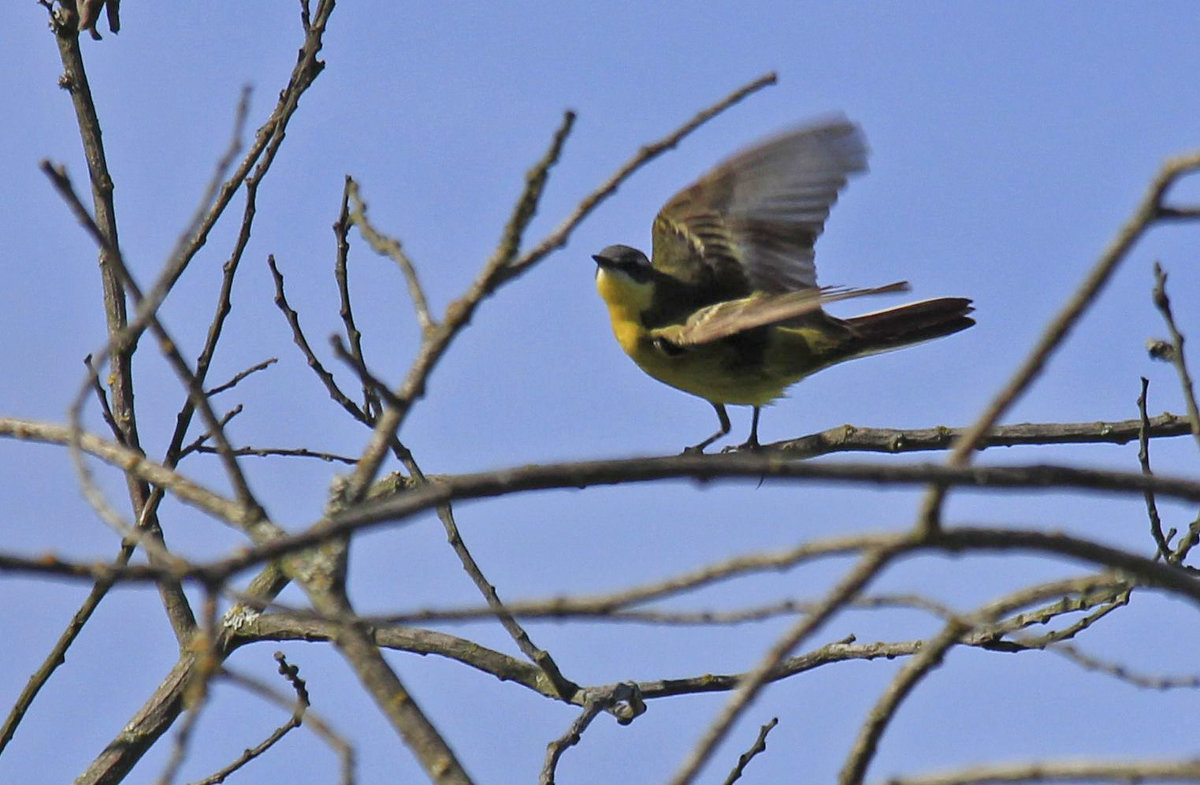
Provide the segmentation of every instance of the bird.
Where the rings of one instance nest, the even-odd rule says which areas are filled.
[[[843,319],[828,314],[822,306],[838,300],[910,290],[906,280],[870,288],[818,287],[813,247],[848,177],[866,171],[867,146],[860,128],[840,114],[789,129],[734,154],[670,199],[652,222],[652,257],[628,245],[609,245],[596,254],[596,284],[620,347],[645,373],[663,383],[709,401],[718,416],[719,430],[683,452],[699,453],[732,430],[726,405],[753,406],[749,440],[733,449],[757,450],[760,409],[784,396],[789,387],[813,373],[847,360],[897,349],[959,332],[974,325],[972,300],[961,297],[937,297]]]

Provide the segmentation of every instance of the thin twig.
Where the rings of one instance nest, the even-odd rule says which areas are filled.
[[[1073,582],[1067,581],[1050,583],[1024,588],[991,602],[969,615],[951,615],[940,633],[934,638],[925,642],[915,656],[908,661],[888,686],[873,708],[869,711],[839,776],[840,785],[861,785],[883,734],[901,704],[912,691],[918,682],[940,665],[945,655],[954,645],[967,640],[972,631],[992,626],[1000,619],[1019,610],[1058,594]]]
[[[483,573],[481,568],[470,552],[457,526],[451,504],[447,503],[438,506],[438,516],[444,527],[448,542],[458,558],[461,565],[483,597],[501,625],[514,641],[520,650],[544,672],[560,698],[569,702],[580,689],[579,685],[565,676],[549,652],[535,644],[524,628],[506,608],[495,587]],[[414,461],[411,465],[414,479],[418,486],[428,482]]]
[[[258,448],[251,446],[246,446],[235,449],[234,453],[239,456],[264,457],[290,457],[311,458],[329,462],[340,463],[353,466],[358,460],[353,457],[327,452],[311,450],[307,448]],[[203,445],[196,445],[195,452],[207,454],[215,453],[216,449]]]
[[[1149,435],[1150,425],[1147,413],[1147,399],[1149,380],[1145,377],[1141,377],[1141,391],[1137,401],[1141,422],[1139,433],[1139,445],[1138,458],[1143,473],[1148,476],[1153,474],[1150,463],[1149,446]],[[1162,558],[1171,560],[1172,556],[1169,544],[1164,536],[1154,494],[1148,490],[1143,494],[1152,537]]]
[[[312,731],[330,747],[339,758],[341,771],[340,785],[354,785],[355,752],[353,746],[312,708],[306,705],[303,716],[303,725]],[[221,668],[220,678],[235,684],[285,709],[292,709],[295,705],[295,701],[272,686],[253,678],[227,668]]]
[[[534,207],[540,198],[549,168],[557,161],[574,119],[573,113],[567,112],[547,152],[528,174],[526,187],[513,210],[500,245],[486,263],[465,294],[448,307],[444,317],[437,327],[424,333],[421,346],[400,388],[393,396],[395,404],[388,407],[376,421],[373,433],[347,486],[346,497],[351,503],[363,500],[380,469],[385,456],[396,440],[398,431],[416,399],[423,396],[427,379],[456,336],[469,322],[479,303],[507,279],[505,269],[515,255],[520,237],[532,216]]]
[[[736,765],[724,782],[724,785],[731,785],[740,778],[749,762],[755,757],[766,750],[766,739],[771,730],[779,723],[777,716],[761,727],[754,743],[749,750],[740,756]]]
[[[406,282],[415,313],[423,334],[432,331],[437,325],[430,312],[427,299],[416,272],[415,267],[398,240],[382,233],[373,226],[367,217],[367,204],[360,196],[358,185],[352,178],[346,177],[346,192],[353,205],[349,213],[349,221],[358,227],[360,233],[374,251],[378,254],[391,258],[401,270]]]
[[[1071,639],[1092,626],[1119,608],[1127,606],[1133,589],[1133,585],[1127,584],[1110,600],[1105,602],[1073,623],[1061,629],[1051,631],[1039,636],[1016,636],[1015,641],[1021,646],[1027,648],[1040,648],[1044,649]]]
[[[1184,536],[1180,538],[1172,554],[1174,562],[1181,564],[1191,550],[1200,540],[1200,517],[1196,517],[1189,525],[1188,530]],[[1167,539],[1170,539],[1171,534],[1167,534]]]
[[[580,742],[582,734],[596,717],[604,711],[613,701],[609,695],[589,696],[583,709],[564,734],[547,745],[547,752],[539,778],[539,785],[554,785],[557,765],[565,751]]]
[[[288,303],[284,287],[284,279],[276,264],[274,254],[267,256],[267,262],[275,283],[275,303],[287,320],[292,330],[293,340],[304,356],[309,366],[325,387],[331,398],[357,420],[365,421],[366,415],[359,407],[342,392],[336,381],[316,356],[302,330],[298,314]]]
[[[349,239],[350,218],[349,213],[349,191],[352,180],[346,175],[339,214],[333,226],[337,247],[334,270],[339,296],[339,313],[344,325],[351,355],[365,368],[366,363],[362,345],[362,335],[356,325],[351,304],[348,273]],[[378,395],[374,389],[364,385],[362,409],[366,416],[367,423],[372,425],[382,409]]]
[[[213,774],[198,781],[193,785],[219,785],[235,772],[266,752],[292,730],[300,727],[310,705],[306,684],[299,676],[297,666],[288,664],[282,653],[276,652],[275,657],[279,665],[278,670],[289,682],[296,694],[295,704],[288,720],[271,732],[266,739],[253,747],[245,749],[237,759]]]
[[[114,583],[97,577],[87,597],[73,615],[71,620],[43,661],[29,678],[0,727],[0,756],[11,739],[28,709],[56,669],[66,661],[66,653]],[[122,567],[128,563],[134,551],[133,544],[124,544],[112,565]]]
[[[177,462],[182,461],[182,459],[191,454],[197,452],[218,453],[217,449],[211,447],[204,449],[204,443],[211,438],[211,432],[206,432],[201,434],[191,443],[182,447],[177,453]],[[221,418],[220,422],[223,429],[235,417],[241,413],[244,409],[243,404],[239,404],[232,409],[226,412]],[[236,455],[240,450],[234,450]]]
[[[369,400],[389,406],[401,405],[386,384],[380,379],[366,366],[364,358],[359,354],[347,349],[340,335],[335,334],[330,337],[330,345],[335,355],[356,373],[364,390],[370,390]],[[363,415],[355,419],[371,428],[375,421],[367,415],[364,410]]]
[[[1156,307],[1160,312],[1168,329],[1174,350],[1171,354],[1171,360],[1178,374],[1192,432],[1198,444],[1200,444],[1200,409],[1198,409],[1192,381],[1187,367],[1184,349],[1185,338],[1179,330],[1173,317],[1166,289],[1167,275],[1157,261],[1154,266],[1155,285],[1153,291],[1153,299]]]
[[[1087,654],[1074,645],[1064,643],[1048,647],[1049,651],[1063,656],[1087,670],[1105,674],[1123,682],[1142,688],[1163,691],[1171,689],[1200,689],[1200,675],[1174,676],[1153,675],[1136,672],[1123,665],[1115,663]]]
[[[100,381],[98,370],[92,374],[92,387],[98,402],[104,422],[108,425],[116,441],[126,447],[124,433],[116,421],[109,403],[107,395]],[[83,361],[88,370],[93,370],[92,355],[88,353]]]
[[[206,394],[211,397],[233,388],[244,379],[253,374],[263,370],[278,361],[277,358],[272,357],[258,363],[235,374],[230,380],[222,384],[207,390]]]
[[[119,253],[112,253],[109,263],[117,272],[124,288],[139,305],[139,319],[147,322],[158,340],[161,352],[186,388],[189,396],[202,415],[222,453],[222,462],[240,503],[253,514],[261,512],[234,457],[216,416],[177,347],[153,311],[142,310],[141,305],[146,300],[126,269]],[[73,463],[79,478],[82,492],[101,518],[119,531],[131,528],[107,501],[82,457],[77,439],[72,437],[68,443]],[[78,198],[63,168],[43,162],[41,167],[72,210],[86,226],[97,227]],[[92,370],[69,409],[70,425],[73,436],[82,433],[81,418],[84,399],[92,387]],[[103,250],[112,251],[106,245],[109,239],[96,227],[92,233]],[[128,336],[136,321],[108,342],[116,347]],[[146,509],[144,495],[135,509]]]
[[[813,601],[791,600],[734,610],[629,610],[626,605],[687,592],[747,574],[790,570],[808,559],[797,558],[797,552],[811,558],[845,554],[832,540],[813,544],[826,547],[810,549],[807,543],[789,551],[745,555],[708,565],[698,570],[645,585],[591,597],[580,596],[539,601],[519,601],[505,603],[509,612],[522,619],[586,620],[659,625],[735,625],[778,617],[811,613],[818,606]],[[989,634],[993,636],[1028,627],[1044,625],[1061,615],[1083,611],[1103,602],[1107,608],[1114,595],[1128,588],[1128,584],[1107,574],[1099,574],[1057,583],[1063,594],[1080,595],[1073,599],[1065,597],[1035,612],[1020,614],[993,629]],[[467,622],[489,617],[494,612],[486,606],[476,607],[430,608],[406,613],[364,616],[362,622],[376,626]],[[946,607],[922,595],[885,595],[861,596],[847,605],[847,609],[870,610],[901,608],[926,611],[946,620],[956,615]],[[1054,633],[1055,637],[1035,644],[1041,647],[1079,632],[1073,624],[1068,630]],[[852,538],[860,546],[862,539]]]

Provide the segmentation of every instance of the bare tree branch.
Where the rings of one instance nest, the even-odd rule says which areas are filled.
[[[438,326],[431,314],[424,291],[419,281],[414,264],[403,249],[399,241],[380,232],[367,218],[367,205],[360,195],[358,185],[351,177],[346,178],[346,194],[354,206],[349,212],[349,221],[357,227],[368,244],[377,254],[391,258],[400,269],[405,279],[422,334],[427,334]]]
[[[812,613],[789,629],[766,653],[757,666],[739,682],[738,688],[726,703],[671,779],[671,785],[684,785],[693,781],[735,722],[744,712],[778,667],[798,645],[814,633],[830,618],[862,591],[906,545],[903,540],[890,547],[879,547],[866,551],[852,569],[843,576]]]
[[[1200,445],[1200,409],[1197,404],[1192,381],[1187,365],[1184,350],[1185,338],[1179,330],[1174,319],[1166,289],[1167,276],[1160,263],[1156,262],[1154,266],[1155,285],[1153,291],[1153,300],[1168,329],[1172,344],[1171,361],[1178,374],[1192,433]]]
[[[1155,760],[1114,762],[1092,761],[1068,761],[1042,761],[1031,763],[1000,764],[967,768],[942,774],[889,778],[885,785],[989,785],[994,783],[1101,782],[1136,783],[1145,781],[1190,782],[1200,781],[1200,760],[1159,761]]]
[[[759,754],[766,750],[766,739],[771,730],[778,724],[778,718],[772,718],[769,722],[762,726],[754,743],[748,751],[740,756],[737,764],[725,781],[723,785],[731,785],[738,780],[751,760]]]
[[[1100,258],[1073,295],[1049,324],[1040,339],[1006,385],[993,399],[970,429],[959,439],[947,460],[949,466],[963,466],[970,462],[972,454],[983,437],[1032,383],[1040,373],[1044,365],[1099,294],[1115,270],[1141,236],[1163,216],[1164,198],[1170,187],[1179,179],[1200,169],[1200,150],[1167,160],[1152,181],[1142,201],[1102,254]],[[918,518],[919,525],[925,528],[937,528],[946,487],[934,484],[929,490]]]

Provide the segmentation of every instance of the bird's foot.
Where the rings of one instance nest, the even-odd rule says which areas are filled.
[[[739,445],[728,445],[722,449],[722,454],[726,454],[740,452],[756,452],[761,449],[761,445],[756,438],[752,438]]]

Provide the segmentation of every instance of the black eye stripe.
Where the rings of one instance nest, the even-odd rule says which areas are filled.
[[[622,260],[617,263],[616,267],[637,282],[644,282],[650,279],[650,268],[636,260]]]

